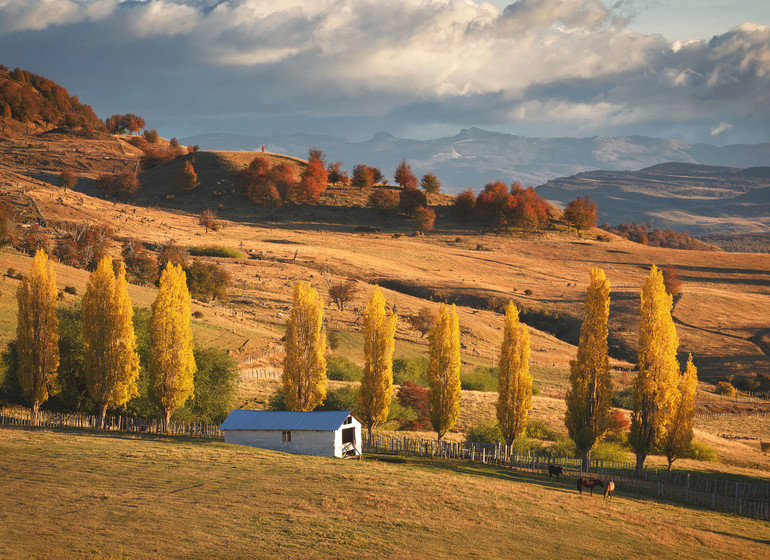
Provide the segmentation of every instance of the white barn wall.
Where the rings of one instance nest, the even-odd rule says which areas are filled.
[[[225,435],[225,442],[291,453],[324,456],[341,456],[341,430],[335,431],[315,431],[291,430],[291,442],[282,442],[283,431],[277,430],[226,430]]]

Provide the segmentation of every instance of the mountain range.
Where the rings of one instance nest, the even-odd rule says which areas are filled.
[[[386,175],[391,175],[402,158],[406,158],[417,175],[431,172],[438,176],[446,192],[455,193],[472,186],[478,192],[488,181],[501,180],[508,182],[519,181],[525,185],[540,185],[551,179],[594,170],[636,170],[668,162],[695,163],[736,168],[770,165],[770,143],[720,146],[704,144],[689,144],[676,140],[640,136],[575,138],[534,138],[470,128],[454,136],[425,140],[403,139],[383,132],[366,141],[355,142],[329,135],[281,134],[258,136],[223,134],[205,134],[179,139],[185,144],[197,144],[205,150],[236,150],[259,151],[263,144],[267,151],[305,158],[309,148],[315,147],[322,150],[330,161],[343,160],[343,168],[350,169],[358,162],[380,167]]]

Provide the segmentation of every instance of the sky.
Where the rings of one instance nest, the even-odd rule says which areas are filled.
[[[0,64],[26,69],[59,82],[104,118],[116,113],[135,112],[166,137],[211,133],[262,135],[274,133],[326,134],[363,141],[382,130],[400,137],[423,139],[453,135],[468,126],[535,137],[643,135],[719,144],[770,142],[770,1],[761,0],[413,0],[0,0]]]

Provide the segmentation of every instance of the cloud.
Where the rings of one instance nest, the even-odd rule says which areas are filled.
[[[733,129],[733,125],[729,123],[722,121],[719,125],[710,129],[710,134],[715,137],[723,132]]]
[[[410,127],[457,120],[458,124],[547,125],[584,131],[639,130],[685,123],[709,135],[713,122],[732,122],[736,133],[748,121],[770,136],[770,27],[747,23],[708,40],[680,42],[632,31],[625,24],[642,3],[631,0],[617,2],[613,9],[598,0],[518,0],[502,10],[489,3],[466,0],[283,0],[156,0],[119,2],[111,0],[0,0],[0,52],[12,52],[30,61],[29,48],[50,42],[76,62],[120,79],[115,67],[157,82],[145,85],[160,96],[173,88],[162,79],[174,75],[174,87],[196,88],[169,109],[206,111],[214,118],[217,106],[234,113],[305,115],[309,118],[408,116]],[[146,92],[129,91],[135,99],[170,107]],[[417,107],[432,108],[421,114]]]

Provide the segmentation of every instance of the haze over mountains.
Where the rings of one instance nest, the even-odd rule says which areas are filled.
[[[593,170],[636,170],[667,162],[681,162],[740,168],[770,165],[770,143],[720,146],[701,144],[691,145],[681,141],[640,136],[575,138],[534,138],[470,128],[461,130],[456,136],[425,140],[403,139],[381,132],[368,141],[354,142],[333,136],[298,134],[275,134],[267,136],[253,136],[226,134],[205,134],[179,139],[185,144],[199,144],[203,150],[259,150],[264,143],[267,151],[306,158],[309,147],[317,147],[325,152],[328,160],[343,160],[344,168],[351,169],[357,162],[380,167],[389,177],[404,156],[418,175],[431,172],[439,177],[446,192],[456,193],[472,185],[478,191],[486,182],[500,179],[507,182],[520,181],[525,185],[540,185],[551,179]]]

